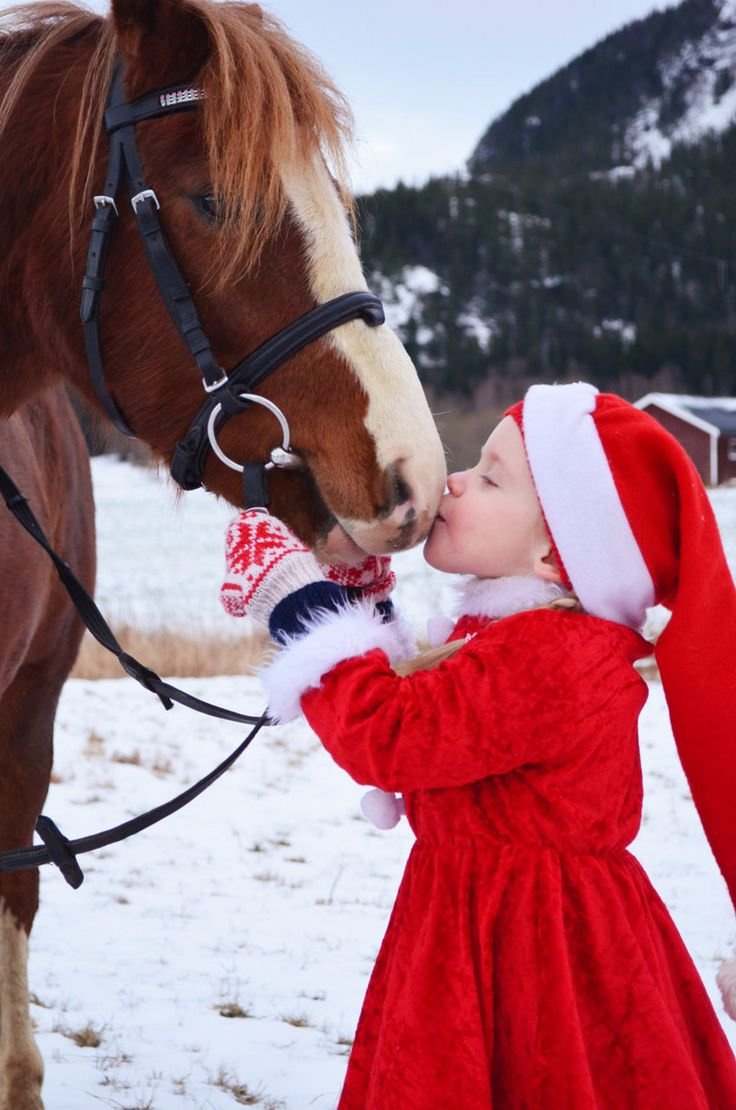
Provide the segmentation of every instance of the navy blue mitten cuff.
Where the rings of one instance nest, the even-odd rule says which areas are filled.
[[[272,637],[277,643],[284,644],[288,639],[303,635],[314,616],[316,611],[336,612],[350,603],[350,591],[339,585],[326,580],[307,585],[289,594],[276,605],[271,614],[269,621],[269,630]]]

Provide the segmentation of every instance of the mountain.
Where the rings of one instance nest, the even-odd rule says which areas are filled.
[[[554,158],[559,167],[598,170],[624,165],[641,167],[650,159],[658,165],[677,142],[695,142],[710,130],[722,131],[733,119],[736,107],[736,0],[687,0],[679,6],[651,14],[614,32],[517,101],[490,126],[470,158],[471,171],[478,173],[516,161]]]
[[[650,388],[736,394],[736,126],[736,0],[685,0],[678,6],[629,24],[592,47],[520,99],[492,123],[468,161],[467,172],[412,188],[402,185],[359,200],[364,264],[427,384],[436,393],[464,393],[475,399],[491,386],[501,400],[516,396],[522,382],[578,376],[633,397]]]

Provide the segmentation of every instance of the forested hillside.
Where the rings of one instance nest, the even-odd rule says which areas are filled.
[[[604,40],[519,101],[489,128],[461,176],[434,180],[419,188],[400,186],[360,199],[362,251],[367,269],[427,382],[438,392],[472,392],[486,380],[587,376],[601,386],[639,393],[651,381],[659,387],[710,393],[736,393],[736,127],[732,126],[736,105],[736,23],[732,0],[686,0],[682,5],[633,24]]]

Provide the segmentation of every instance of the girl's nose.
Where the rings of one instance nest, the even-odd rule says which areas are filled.
[[[447,481],[447,489],[452,496],[457,497],[461,495],[463,487],[463,477],[462,473],[453,473],[448,476]]]

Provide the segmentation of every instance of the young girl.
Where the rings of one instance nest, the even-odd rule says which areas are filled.
[[[636,724],[647,690],[632,664],[654,650],[639,634],[647,607],[663,601],[673,614],[655,650],[679,751],[704,827],[732,896],[736,900],[736,717],[734,713],[736,594],[702,482],[681,447],[655,421],[620,399],[580,384],[533,387],[492,432],[474,468],[451,476],[424,554],[436,569],[471,575],[443,660],[402,677],[392,665],[407,648],[400,626],[373,607],[391,585],[382,560],[367,560],[361,570],[375,596],[358,602],[336,581],[327,581],[312,555],[280,522],[259,513],[244,513],[228,532],[225,607],[267,623],[283,650],[263,675],[272,714],[286,721],[301,710],[335,760],[359,782],[402,793],[416,839],[366,997],[339,1106],[350,1110],[735,1110],[736,1062],[677,930],[638,862],[627,850],[639,827],[643,799]],[[736,969],[731,962],[718,975],[727,1008],[736,1019]]]

